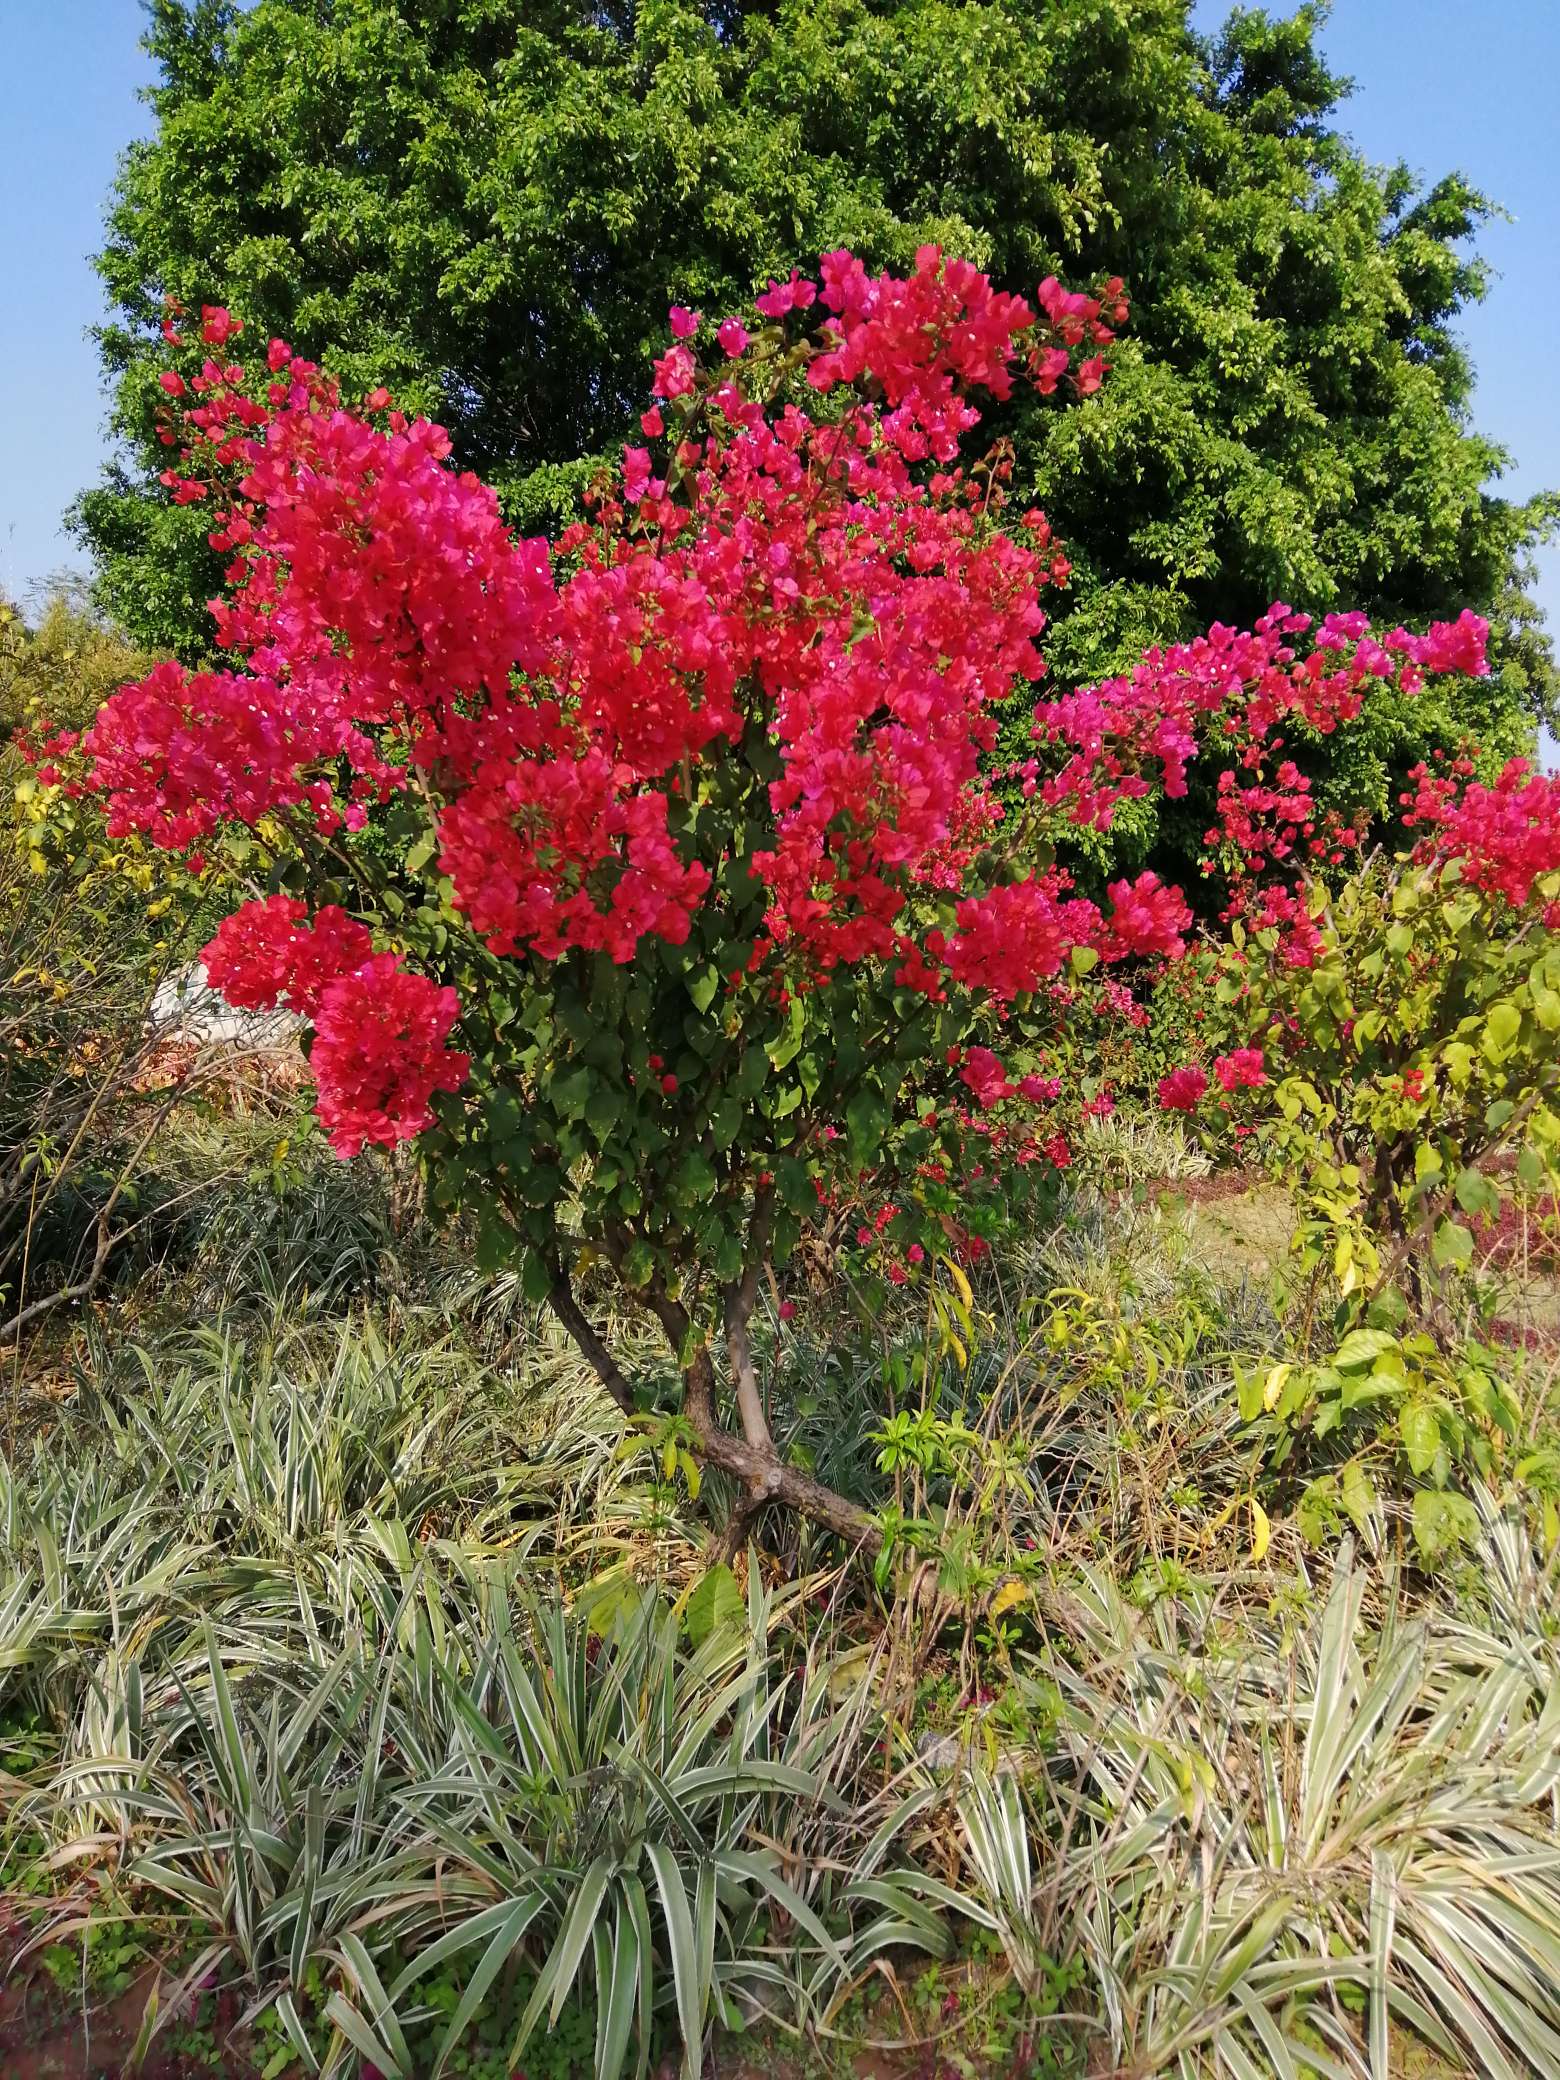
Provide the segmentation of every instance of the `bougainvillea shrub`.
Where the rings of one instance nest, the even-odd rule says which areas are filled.
[[[1241,1413],[1262,1433],[1269,1462],[1314,1474],[1299,1496],[1301,1525],[1323,1533],[1347,1515],[1364,1529],[1383,1473],[1414,1488],[1413,1529],[1422,1558],[1434,1562],[1474,1528],[1477,1516],[1456,1485],[1469,1474],[1538,1494],[1550,1540],[1560,1532],[1560,1456],[1535,1444],[1523,1404],[1524,1359],[1509,1347],[1513,1275],[1548,1266],[1560,1222],[1560,782],[1513,762],[1484,783],[1459,759],[1411,774],[1400,804],[1411,844],[1396,856],[1379,849],[1333,883],[1314,875],[1276,907],[1271,895],[1249,904],[1250,930],[1234,917],[1223,941],[1205,941],[1178,972],[1196,1041],[1158,1084],[1158,1103],[1186,1117],[1219,1154],[1262,1163],[1292,1198],[1296,1223],[1284,1281],[1311,1322],[1294,1359],[1240,1382]]]
[[[603,1261],[664,1327],[687,1380],[686,1417],[700,1451],[747,1484],[857,1533],[861,1517],[774,1454],[748,1342],[760,1282],[809,1228],[895,1282],[942,1258],[978,1255],[991,1221],[1055,1190],[1083,1117],[1112,1103],[1108,1084],[1078,1068],[1075,1035],[1140,1021],[1143,987],[1189,946],[1190,905],[1150,871],[1085,895],[1064,863],[1130,797],[1184,794],[1194,760],[1219,777],[1207,862],[1250,921],[1303,951],[1312,931],[1299,876],[1348,855],[1358,832],[1314,810],[1285,731],[1347,729],[1380,685],[1410,696],[1427,673],[1482,671],[1484,625],[1471,615],[1418,636],[1274,609],[1258,627],[1151,654],[1131,677],[1074,693],[1043,682],[1044,598],[1069,570],[1042,514],[1007,510],[1005,454],[963,455],[981,400],[1028,384],[1057,409],[1089,409],[1126,307],[1119,281],[1085,294],[1045,280],[1030,303],[929,248],[908,277],[871,276],[846,252],[768,288],[745,316],[673,309],[638,442],[557,542],[514,539],[482,483],[449,467],[446,436],[375,390],[353,409],[319,369],[272,340],[256,375],[232,359],[240,324],[225,311],[170,312],[166,481],[174,499],[209,509],[212,542],[231,559],[215,625],[227,662],[206,670],[165,663],[112,698],[84,737],[50,744],[48,777],[103,798],[109,826],[201,860],[240,835],[265,882],[210,943],[207,968],[235,1004],[285,1003],[310,1021],[320,1120],[340,1154],[417,1139],[436,1203],[475,1215],[484,1263],[518,1262],[626,1408],[631,1393],[580,1304],[579,1260]],[[1019,699],[1033,707],[1032,757],[997,760],[998,719]],[[719,1425],[714,1349],[724,1343],[742,1435]]]
[[[1541,1208],[1553,1193],[1560,1157],[1560,782],[1513,760],[1487,785],[1460,759],[1439,772],[1416,769],[1401,802],[1413,845],[1396,856],[1379,849],[1334,885],[1312,876],[1287,892],[1238,901],[1224,941],[1205,944],[1183,974],[1203,1016],[1201,1053],[1159,1079],[1160,1105],[1194,1115],[1223,1140],[1247,1140],[1298,1190],[1306,1218],[1301,1251],[1330,1260],[1344,1297],[1390,1289],[1427,1314],[1449,1303],[1438,1288],[1474,1263],[1513,1195]]]

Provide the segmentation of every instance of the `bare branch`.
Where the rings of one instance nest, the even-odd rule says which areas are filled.
[[[632,1391],[601,1337],[578,1304],[566,1268],[556,1257],[549,1266],[552,1280],[548,1295],[549,1305],[574,1341],[619,1409],[627,1415],[635,1412]]]

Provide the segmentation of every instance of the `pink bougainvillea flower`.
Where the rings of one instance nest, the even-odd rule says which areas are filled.
[[[470,1057],[446,1045],[460,1010],[456,992],[402,969],[393,953],[382,953],[325,988],[317,1010],[310,1063],[318,1088],[318,1115],[336,1153],[349,1158],[370,1144],[388,1147],[415,1137],[432,1124],[434,1094],[458,1092],[470,1073]]]
[[[1214,1073],[1222,1089],[1227,1092],[1260,1086],[1266,1082],[1265,1064],[1263,1050],[1256,1048],[1243,1048],[1219,1057],[1214,1062]]]
[[[1165,1110],[1189,1112],[1196,1110],[1208,1088],[1208,1077],[1200,1067],[1185,1066],[1176,1069],[1160,1079],[1158,1085],[1159,1105]]]

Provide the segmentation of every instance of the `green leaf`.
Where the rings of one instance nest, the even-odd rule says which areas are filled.
[[[609,1856],[601,1855],[595,1859],[583,1878],[546,1969],[553,1974],[554,1983],[549,2018],[555,2025],[571,1989],[610,1879],[612,1865]]]
[[[478,1270],[487,1275],[497,1273],[512,1262],[517,1251],[523,1247],[522,1238],[510,1222],[495,1207],[484,1208],[478,1230],[475,1255]]]
[[[1465,895],[1442,905],[1442,916],[1450,930],[1455,934],[1462,933],[1474,920],[1478,911],[1477,898],[1472,895]]]
[[[768,1073],[769,1064],[765,1051],[755,1046],[744,1049],[732,1082],[733,1093],[740,1100],[752,1101],[762,1089]]]
[[[702,2043],[704,2031],[705,1991],[700,1982],[696,1939],[686,1890],[672,1849],[665,1841],[648,1843],[646,1852],[661,1900],[673,1975],[679,2024],[690,2080],[699,2080],[702,2064]]]
[[[613,1929],[610,1940],[601,1924],[597,1924],[595,1957],[597,2028],[596,2051],[596,2080],[619,2080],[631,2034],[641,1966],[638,1938],[627,1902],[621,1891],[617,1895]]]
[[[338,1990],[330,1995],[324,2010],[324,2019],[340,2032],[364,2061],[376,2067],[391,2080],[411,2080],[411,2068],[400,2061],[389,2047],[376,2038],[366,2022]]]
[[[585,1106],[585,1120],[598,1137],[604,1140],[621,1116],[624,1108],[625,1096],[622,1090],[611,1083],[597,1079]]]
[[[1249,1424],[1257,1421],[1263,1411],[1265,1378],[1260,1368],[1249,1373],[1235,1360],[1232,1365],[1238,1409],[1242,1422]]]
[[[686,985],[688,994],[699,1013],[707,1012],[716,995],[720,981],[719,973],[713,964],[687,979]]]
[[[701,1645],[715,1633],[729,1626],[741,1624],[745,1616],[745,1603],[735,1577],[728,1565],[720,1564],[708,1571],[695,1585],[684,1608],[683,1624],[690,1641],[696,1646]]]
[[[1399,1428],[1410,1467],[1416,1476],[1423,1476],[1434,1463],[1441,1444],[1440,1425],[1432,1409],[1423,1402],[1409,1402],[1401,1409],[1399,1415]]]
[[[1521,1030],[1521,1015],[1515,1006],[1507,1002],[1499,1002],[1492,1007],[1487,1015],[1481,1043],[1484,1054],[1493,1061],[1500,1061],[1507,1056],[1515,1045]]]
[[[1432,1262],[1437,1269],[1465,1269],[1471,1264],[1473,1255],[1473,1237],[1467,1229],[1454,1220],[1448,1218],[1441,1221],[1436,1230],[1431,1249]]]
[[[774,1167],[777,1187],[782,1204],[800,1216],[808,1216],[816,1210],[818,1202],[811,1175],[805,1163],[795,1157],[787,1156],[778,1159]]]
[[[530,1163],[521,1171],[518,1182],[521,1195],[528,1205],[539,1208],[551,1208],[557,1201],[563,1191],[563,1177],[556,1165],[545,1163]]]
[[[577,1608],[591,1636],[607,1638],[620,1619],[629,1618],[641,1609],[646,1594],[627,1567],[616,1566],[597,1576],[580,1591]]]
[[[697,1202],[702,1202],[714,1196],[718,1186],[718,1178],[709,1158],[700,1150],[693,1150],[683,1161],[676,1175],[676,1188],[680,1197]]]
[[[1426,1487],[1415,1494],[1412,1510],[1413,1534],[1422,1558],[1427,1562],[1439,1560],[1474,1538],[1478,1530],[1478,1515],[1472,1504],[1460,1496]]]
[[[1295,1522],[1303,1538],[1312,1546],[1321,1545],[1338,1526],[1338,1482],[1336,1476],[1329,1474],[1314,1478],[1301,1493],[1295,1511]]]
[[[1348,1462],[1342,1470],[1339,1489],[1340,1500],[1343,1508],[1362,1536],[1367,1533],[1371,1517],[1377,1502],[1377,1494],[1371,1478],[1360,1460],[1354,1459]]]
[[[1447,1067],[1452,1083],[1459,1087],[1467,1083],[1470,1077],[1475,1057],[1473,1049],[1464,1042],[1453,1040],[1445,1043],[1441,1050],[1441,1056]]]
[[[1421,1141],[1416,1144],[1414,1155],[1415,1183],[1421,1185],[1442,1175],[1443,1167],[1440,1155],[1433,1143],[1429,1141]]]
[[[621,1266],[621,1274],[625,1283],[631,1288],[638,1289],[648,1284],[655,1271],[655,1258],[650,1246],[641,1238],[636,1238],[625,1250]]]
[[[1387,1331],[1371,1328],[1362,1328],[1351,1331],[1343,1340],[1331,1362],[1340,1371],[1356,1370],[1372,1366],[1383,1353],[1396,1348],[1398,1339]]]
[[[852,1154],[866,1157],[878,1153],[888,1122],[888,1108],[881,1094],[873,1089],[862,1089],[851,1098],[845,1110]]]
[[[597,1017],[591,1006],[576,988],[570,985],[560,985],[554,993],[554,1009],[557,1021],[575,1044],[584,1047],[596,1036],[598,1030]]]
[[[1497,1188],[1487,1176],[1471,1166],[1463,1169],[1458,1176],[1455,1189],[1457,1202],[1464,1212],[1471,1216],[1499,1214],[1500,1196]]]
[[[795,1057],[801,1046],[805,1023],[805,1009],[801,996],[793,996],[788,1008],[786,1028],[769,1044],[767,1052],[770,1065],[776,1069],[783,1069]]]
[[[589,1069],[582,1066],[552,1078],[547,1089],[547,1098],[563,1117],[572,1118],[582,1114],[594,1083]]]
[[[553,1284],[552,1275],[544,1258],[537,1250],[527,1250],[521,1260],[521,1282],[523,1295],[532,1304],[539,1304],[547,1299]]]

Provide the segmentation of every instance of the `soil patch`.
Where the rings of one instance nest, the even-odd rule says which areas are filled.
[[[150,1995],[160,1975],[154,1966],[116,1997],[68,2004],[46,1976],[36,1974],[0,1990],[0,2074],[7,2080],[123,2080],[132,2073],[139,2080],[256,2080],[257,2068],[235,2047],[231,2053],[203,2051],[200,2057],[180,2050],[165,2037],[154,2041],[140,2065],[130,2067]],[[219,2018],[217,2043],[223,2035]]]

